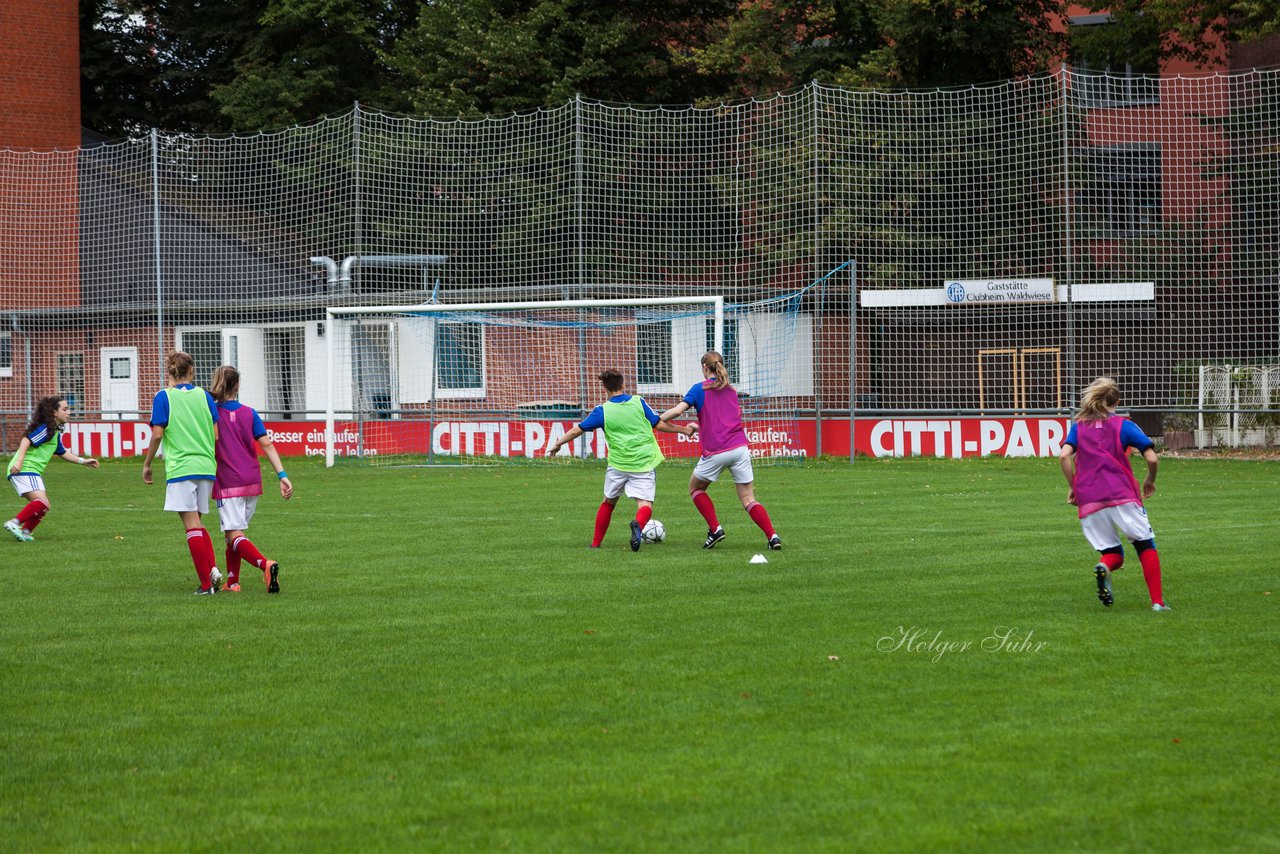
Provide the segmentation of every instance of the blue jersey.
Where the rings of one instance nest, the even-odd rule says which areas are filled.
[[[1129,447],[1143,453],[1148,449],[1154,447],[1153,441],[1132,421],[1126,418],[1121,425],[1120,439],[1123,447]],[[1077,426],[1074,421],[1063,444],[1078,448]]]
[[[605,426],[604,410],[602,405],[594,408],[584,420],[577,425],[585,432],[601,429]],[[651,425],[656,426],[661,419],[650,407],[646,401],[641,400],[644,414]],[[630,400],[632,396],[624,393],[610,398],[609,403],[624,403]]]
[[[261,438],[267,434],[265,426],[256,410],[250,410],[253,412],[252,429],[252,435],[255,440]],[[229,412],[235,412],[245,406],[237,400],[233,400],[220,404],[221,408]]]
[[[151,426],[167,426],[169,422],[169,402],[167,394],[163,390],[155,394],[150,422]],[[217,423],[219,416],[216,403],[210,393],[206,389],[205,394],[213,422]],[[186,389],[193,389],[194,385],[189,383],[180,384],[175,388]]]

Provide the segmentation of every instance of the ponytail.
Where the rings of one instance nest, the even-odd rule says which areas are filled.
[[[714,387],[718,389],[724,388],[730,386],[730,379],[725,366],[723,356],[719,353],[715,351],[708,351],[701,359],[701,364],[705,369],[713,372],[715,377]]]
[[[1097,421],[1104,419],[1109,415],[1111,410],[1120,402],[1120,392],[1117,382],[1109,377],[1101,377],[1095,380],[1082,390],[1080,401],[1080,410],[1075,419],[1078,423]]]
[[[210,391],[216,402],[223,403],[233,399],[237,396],[240,379],[240,375],[235,367],[224,365],[216,368],[213,372]]]

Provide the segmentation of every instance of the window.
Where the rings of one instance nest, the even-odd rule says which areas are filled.
[[[1072,69],[1072,90],[1078,102],[1087,107],[1117,107],[1159,103],[1159,52],[1160,36],[1153,18],[1140,13],[1121,19],[1108,14],[1074,16],[1069,19],[1068,35]]]
[[[1085,223],[1104,233],[1122,235],[1130,235],[1158,228],[1162,217],[1162,191],[1161,152],[1157,145],[1130,145],[1092,148],[1086,151],[1086,174],[1081,199],[1081,213]]]
[[[182,330],[180,344],[182,350],[192,356],[195,363],[195,384],[206,389],[210,386],[213,370],[222,363],[222,336],[220,330]]]
[[[12,377],[13,373],[12,348],[12,333],[0,333],[0,377]]]
[[[440,322],[436,330],[437,391],[442,396],[475,396],[484,392],[484,375],[483,326],[479,324]]]
[[[266,379],[266,396],[267,410],[286,420],[294,419],[296,412],[305,411],[306,365],[305,355],[306,347],[304,327],[296,326],[264,330],[264,352]]]
[[[359,323],[352,331],[352,366],[358,405],[363,411],[373,411],[379,418],[391,418],[394,405],[391,370],[392,339],[390,325],[386,323]]]
[[[672,328],[669,322],[641,322],[637,327],[637,383],[638,387],[653,386],[671,386],[673,382],[672,361]]]
[[[723,349],[720,354],[724,357],[724,363],[731,380],[736,382],[740,379],[739,360],[739,328],[737,319],[725,317],[723,324]],[[715,350],[715,323],[714,318],[708,318],[706,322],[706,351]]]
[[[59,353],[57,357],[56,377],[57,389],[56,393],[67,401],[69,407],[74,413],[84,400],[84,356],[80,353]],[[116,361],[123,361],[126,366],[125,377],[130,377],[131,359],[111,359],[111,376],[116,378],[115,367]]]

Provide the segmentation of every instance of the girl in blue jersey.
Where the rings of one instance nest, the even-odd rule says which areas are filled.
[[[20,541],[29,542],[34,540],[32,533],[48,511],[50,506],[42,475],[50,460],[55,456],[72,463],[98,468],[99,463],[96,459],[81,457],[65,448],[61,439],[61,432],[70,417],[69,407],[65,399],[56,396],[41,399],[7,468],[7,477],[19,495],[28,502],[16,517],[5,522],[4,529]]]

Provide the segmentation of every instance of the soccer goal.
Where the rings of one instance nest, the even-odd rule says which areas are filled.
[[[701,381],[700,357],[710,348],[722,353],[743,402],[744,420],[758,457],[778,458],[802,455],[798,416],[803,396],[811,394],[812,332],[798,310],[776,301],[747,305],[727,305],[722,296],[673,297],[339,307],[326,309],[327,385],[325,464],[355,460],[370,464],[428,465],[467,463],[497,463],[546,459],[546,448],[607,398],[597,375],[609,368],[624,374],[626,392],[640,395],[659,413],[677,403],[694,383]],[[608,453],[599,430],[570,443],[556,459],[601,459]],[[665,456],[695,458],[699,444],[680,435],[658,434]]]

